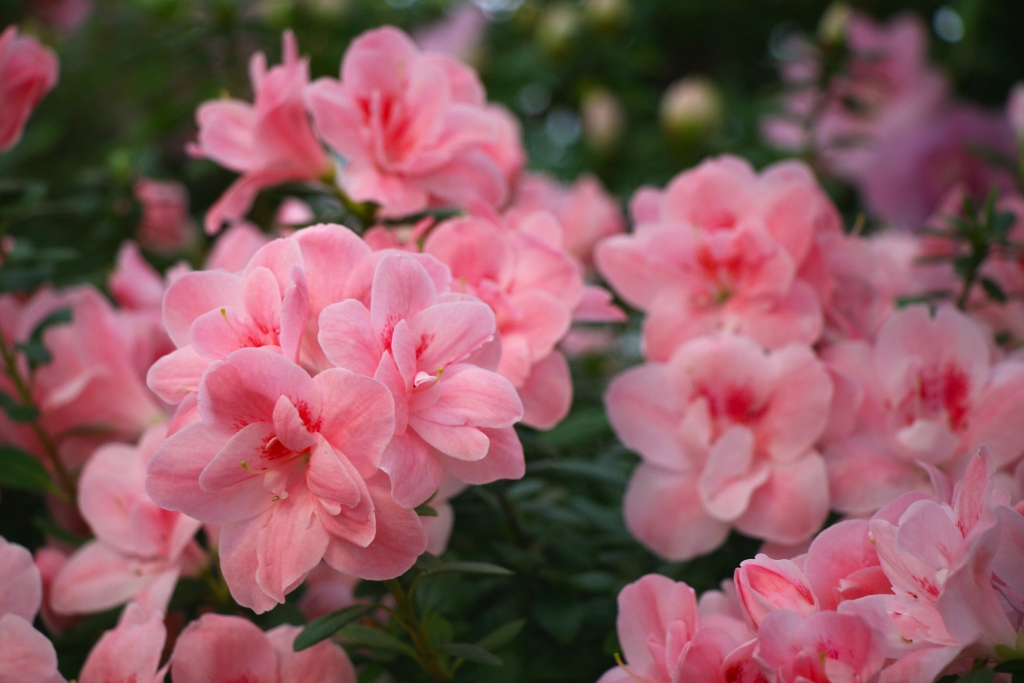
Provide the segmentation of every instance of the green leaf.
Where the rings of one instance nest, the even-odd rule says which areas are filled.
[[[33,517],[32,521],[37,528],[44,534],[73,547],[80,547],[90,540],[90,537],[80,536],[60,526],[47,517],[40,515]]]
[[[425,552],[419,556],[415,564],[416,567],[424,571],[431,572],[442,566],[443,562],[436,556],[428,552]]]
[[[380,628],[369,627],[359,624],[351,624],[340,631],[338,635],[349,645],[369,647],[398,652],[405,654],[415,659],[417,655],[416,651],[409,645],[394,635]]]
[[[472,662],[495,666],[502,666],[503,662],[500,658],[477,645],[465,643],[448,643],[439,648],[444,652],[457,658]]]
[[[421,516],[432,517],[437,517],[438,513],[435,509],[428,504],[424,503],[414,509],[417,515]]]
[[[995,677],[995,673],[993,669],[983,668],[974,670],[966,674],[959,679],[959,683],[992,683]]]
[[[47,265],[36,265],[34,266],[15,267],[9,266],[0,268],[0,292],[32,292],[52,276],[52,268]]]
[[[521,631],[526,623],[527,619],[519,619],[507,623],[497,628],[476,643],[480,647],[486,650],[494,650],[499,649],[512,642]]]
[[[358,683],[376,683],[385,671],[384,667],[379,661],[366,666],[359,672],[357,680]]]
[[[434,569],[429,570],[430,573],[454,572],[501,576],[512,576],[514,572],[506,568],[493,564],[481,562],[452,562],[448,563],[444,563]]]
[[[57,492],[48,472],[39,460],[30,453],[10,445],[0,445],[0,486],[35,492]]]
[[[1001,673],[1024,674],[1024,659],[1013,659],[1015,660],[1006,661],[996,666],[994,670]]]
[[[1004,303],[1007,301],[1007,297],[1001,286],[995,281],[987,277],[981,277],[980,282],[988,297],[999,303]]]
[[[293,646],[294,651],[298,652],[308,648],[330,637],[346,626],[377,608],[375,604],[365,604],[351,605],[318,618],[309,623],[295,639]]]
[[[998,236],[1002,236],[1007,235],[1016,222],[1017,218],[1015,214],[1008,212],[1002,212],[996,214],[991,221],[990,230]]]
[[[39,410],[35,406],[22,404],[13,397],[5,392],[0,391],[0,404],[12,421],[23,423],[31,422],[39,417]]]
[[[441,615],[435,612],[427,613],[422,619],[421,622],[430,642],[435,647],[439,647],[446,643],[451,642],[453,635],[453,629],[451,623]]]

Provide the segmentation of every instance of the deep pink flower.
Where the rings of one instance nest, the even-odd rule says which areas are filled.
[[[313,377],[286,357],[267,348],[243,348],[208,367],[200,384],[196,420],[168,437],[150,462],[147,490],[151,498],[167,510],[178,510],[204,522],[222,525],[219,543],[222,570],[237,602],[262,612],[281,602],[323,558],[337,570],[374,580],[395,577],[408,569],[426,546],[426,537],[415,513],[398,507],[390,497],[391,481],[378,470],[384,450],[394,433],[394,402],[388,388],[375,380],[341,369],[326,370]]]
[[[381,466],[390,478],[396,502],[410,509],[426,501],[438,488],[445,470],[463,481],[480,484],[503,478],[520,478],[525,470],[522,449],[512,425],[522,417],[522,405],[511,382],[489,368],[473,364],[472,357],[496,337],[495,315],[485,303],[462,295],[439,292],[426,268],[412,255],[396,253],[383,255],[376,267],[368,307],[354,299],[328,306],[320,316],[319,341],[328,359],[336,366],[378,379],[391,390],[396,406],[395,435],[385,451]]]
[[[79,480],[79,511],[97,537],[73,553],[58,572],[50,589],[51,606],[57,613],[72,614],[99,612],[133,600],[149,611],[165,612],[180,575],[197,571],[205,560],[201,548],[192,540],[201,523],[180,513],[159,509],[145,493],[146,465],[166,436],[166,426],[158,426],[147,431],[137,447],[111,443],[97,450],[86,465]]]
[[[625,661],[602,676],[599,683],[683,683],[688,682],[727,683],[721,668],[726,656],[751,636],[741,620],[720,615],[707,617],[699,610],[695,592],[687,585],[652,573],[621,589],[618,600],[617,630]]]
[[[634,535],[660,555],[675,560],[688,559],[719,547],[732,526],[749,535],[789,545],[809,539],[825,521],[829,505],[824,459],[812,448],[825,428],[833,388],[826,370],[807,347],[792,345],[768,353],[745,337],[724,334],[692,340],[679,348],[667,364],[651,363],[629,370],[613,379],[605,400],[612,426],[623,443],[640,454],[643,460],[631,479],[624,502],[626,523]]]
[[[855,416],[848,435],[830,441],[825,448],[833,507],[846,513],[871,513],[906,491],[930,489],[926,472],[917,463],[924,462],[958,475],[981,443],[989,446],[998,467],[1012,466],[1024,452],[1018,416],[1024,408],[1024,364],[1013,360],[993,362],[988,333],[980,325],[951,307],[941,307],[933,318],[925,306],[913,306],[895,313],[882,327],[873,346],[863,341],[842,342],[825,350],[824,359],[858,384],[860,393],[852,406],[839,407]]]
[[[18,36],[18,26],[13,25],[6,28],[0,36],[0,135],[0,153],[8,151],[19,142],[26,122],[40,101],[56,84],[58,79],[59,63],[53,51],[43,46],[33,36]]]
[[[663,192],[644,187],[633,197],[634,234],[607,238],[599,244],[595,255],[599,271],[627,302],[649,313],[644,323],[644,349],[650,359],[664,361],[684,341],[720,330],[742,332],[771,348],[793,342],[814,343],[822,332],[822,315],[818,292],[798,273],[821,234],[839,234],[841,225],[838,214],[805,166],[794,162],[778,164],[757,175],[746,161],[731,156],[709,160],[675,178]]]
[[[250,62],[250,72],[254,93],[254,105],[235,99],[208,101],[197,109],[198,141],[189,147],[190,154],[212,160],[241,175],[209,211],[205,220],[205,229],[210,235],[219,232],[224,222],[235,224],[244,218],[260,190],[288,181],[315,180],[329,170],[328,158],[315,136],[304,105],[303,92],[309,81],[309,60],[300,59],[295,35],[287,30],[283,37],[283,64],[268,70],[264,53],[255,53]]]
[[[349,45],[341,66],[341,80],[319,79],[307,89],[307,97],[318,130],[329,146],[346,160],[339,174],[338,184],[354,201],[372,201],[382,206],[382,216],[404,216],[434,205],[466,206],[476,200],[500,208],[508,199],[511,165],[521,144],[514,138],[504,111],[486,106],[484,90],[475,73],[452,57],[438,53],[422,53],[407,35],[390,26],[364,33]]]
[[[292,644],[300,628],[288,625],[279,626],[265,634],[255,624],[241,617],[207,614],[188,626],[179,637],[171,658],[171,674],[175,683],[210,683],[224,681],[244,681],[248,683],[356,683],[355,671],[345,652],[328,640],[298,653],[293,651]]]
[[[90,652],[79,677],[79,683],[111,683],[125,681],[133,683],[164,683],[167,667],[159,668],[167,633],[163,620],[163,614],[161,610],[150,611],[133,602],[125,608],[115,628],[103,634]]]

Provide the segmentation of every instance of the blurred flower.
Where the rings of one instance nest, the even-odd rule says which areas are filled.
[[[18,36],[18,27],[11,25],[0,36],[0,153],[10,150],[21,138],[24,126],[38,103],[57,84],[59,68],[57,57],[53,51],[43,46],[32,36]]]
[[[621,136],[625,121],[625,117],[621,103],[609,89],[598,87],[588,91],[581,101],[581,114],[584,137],[589,145],[597,151],[606,151],[614,146]]]
[[[196,236],[189,211],[189,199],[187,190],[183,184],[142,178],[135,183],[134,188],[135,197],[142,206],[142,218],[137,230],[137,240],[144,249],[157,253],[170,253],[182,250],[191,244]]]
[[[1024,145],[1024,82],[1019,82],[1013,86],[1010,92],[1007,107],[1007,115],[1012,129],[1017,139],[1019,144]]]
[[[29,13],[44,24],[63,34],[72,34],[86,21],[93,10],[93,0],[30,0]]]
[[[846,2],[836,1],[829,5],[819,22],[818,29],[818,38],[827,45],[836,45],[842,43],[845,37],[848,23],[852,15],[853,11]]]
[[[535,37],[540,46],[549,53],[554,55],[566,50],[579,31],[581,23],[579,11],[573,6],[567,3],[561,2],[547,7],[537,22]]]
[[[440,52],[470,64],[476,60],[488,23],[487,17],[477,6],[470,2],[463,2],[448,13],[444,19],[438,22],[424,27],[414,32],[413,38],[423,52]]]
[[[598,26],[605,27],[610,27],[622,24],[628,18],[630,11],[629,0],[584,0],[583,10],[588,20]]]
[[[694,76],[685,78],[672,84],[664,93],[660,105],[659,114],[662,127],[671,136],[681,138],[698,138],[717,125],[723,114],[723,104],[721,94],[713,82],[703,77]]]

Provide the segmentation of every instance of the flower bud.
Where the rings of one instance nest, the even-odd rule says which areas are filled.
[[[783,609],[792,611],[803,616],[807,616],[818,611],[818,601],[802,571],[792,560],[773,560],[762,554],[758,554],[755,559],[742,562],[735,572],[734,579],[740,603],[750,628],[756,632],[765,616],[772,611]]]
[[[676,82],[667,89],[662,99],[660,107],[660,118],[663,129],[672,137],[689,138],[699,137],[710,130],[720,121],[723,111],[722,99],[717,87],[709,80],[702,77],[688,77]]]
[[[598,87],[590,90],[583,98],[581,102],[581,115],[584,134],[587,143],[594,149],[598,151],[605,151],[614,146],[620,137],[624,124],[624,116],[620,102],[607,88]]]
[[[818,38],[824,45],[839,45],[845,40],[846,28],[852,13],[851,7],[844,2],[836,1],[829,5],[819,21],[818,30]]]

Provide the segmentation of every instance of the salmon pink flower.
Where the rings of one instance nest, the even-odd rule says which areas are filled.
[[[644,349],[648,358],[665,362],[680,343],[721,329],[744,333],[771,349],[793,342],[814,343],[822,332],[821,302],[814,286],[800,277],[800,269],[813,252],[818,234],[839,234],[839,216],[806,167],[793,162],[774,165],[759,175],[744,161],[734,157],[714,158],[676,177],[663,192],[643,187],[633,199],[632,210],[636,226],[633,234],[606,238],[596,249],[598,270],[627,302],[649,313],[644,324]]]
[[[133,599],[148,611],[165,612],[180,575],[196,572],[206,559],[193,538],[200,526],[199,522],[179,513],[160,509],[145,495],[146,465],[166,436],[166,426],[158,426],[147,431],[137,447],[111,443],[96,451],[84,468],[79,483],[78,509],[97,538],[73,553],[61,567],[50,588],[50,601],[54,611],[64,614],[79,614],[103,611]]]
[[[42,582],[29,551],[22,546],[8,542],[0,536],[0,576],[4,577],[0,587],[0,671],[4,683],[66,683],[65,679],[58,673],[56,652],[52,644],[45,636],[34,629],[32,623],[39,610],[42,597]]]
[[[797,564],[790,560],[774,560],[760,553],[755,559],[743,561],[735,571],[734,580],[739,599],[751,630],[756,632],[767,614],[778,609],[787,609],[803,616],[819,611],[818,601],[806,577]]]
[[[629,483],[624,502],[626,524],[638,539],[661,555],[672,560],[689,559],[719,547],[733,526],[746,534],[791,546],[811,537],[825,520],[829,505],[824,460],[812,447],[825,429],[833,388],[826,370],[807,347],[792,345],[767,353],[748,338],[725,334],[692,340],[676,350],[668,364],[649,363],[627,371],[613,380],[605,398],[611,424],[624,444],[638,452],[643,459]]]
[[[250,60],[250,75],[255,96],[254,104],[232,99],[209,101],[200,106],[195,115],[199,129],[198,141],[189,147],[189,153],[195,157],[208,158],[241,175],[208,212],[205,219],[205,229],[210,235],[219,232],[224,222],[235,224],[244,218],[260,190],[285,182],[315,180],[330,170],[328,158],[315,136],[304,105],[303,92],[309,81],[309,61],[299,57],[297,42],[293,33],[286,31],[283,37],[283,64],[268,70],[264,53],[258,53]]]
[[[851,435],[829,441],[825,449],[834,508],[855,515],[873,512],[906,491],[930,489],[926,474],[918,463],[923,461],[957,476],[981,443],[989,446],[998,467],[1013,466],[1024,452],[1019,416],[1024,407],[1024,364],[1014,360],[993,361],[986,329],[951,307],[941,307],[933,318],[925,306],[912,306],[893,314],[880,330],[873,345],[860,341],[843,342],[826,350],[823,358],[859,384],[861,395]]]
[[[183,249],[193,242],[196,236],[194,232],[195,228],[189,213],[189,200],[188,191],[182,183],[170,181],[160,181],[143,178],[136,182],[133,188],[135,196],[142,209],[142,218],[136,232],[139,243],[148,250],[158,253],[172,253]]]
[[[171,674],[175,683],[207,683],[215,681],[244,681],[248,683],[356,683],[355,671],[345,652],[330,641],[324,641],[301,652],[294,652],[292,645],[301,628],[284,624],[264,634],[254,623],[240,617],[207,614],[188,626],[179,637],[171,658]]]
[[[18,36],[18,27],[13,25],[6,28],[0,36],[0,102],[4,103],[0,111],[0,153],[8,151],[19,142],[26,122],[43,97],[56,85],[58,79],[59,63],[53,51],[43,46],[33,36]]]
[[[435,205],[466,206],[474,200],[498,208],[509,199],[509,170],[518,172],[519,142],[503,110],[487,107],[484,90],[473,70],[445,54],[421,52],[407,35],[391,26],[366,32],[350,44],[341,66],[341,80],[319,79],[307,89],[307,99],[320,135],[345,161],[338,175],[338,185],[355,201],[377,203],[383,216],[405,216]]]
[[[396,405],[395,432],[380,465],[391,478],[394,499],[410,509],[426,501],[438,488],[445,470],[464,481],[480,484],[503,478],[521,478],[525,469],[522,448],[512,425],[522,417],[522,405],[511,383],[493,370],[473,364],[472,358],[496,337],[495,316],[485,303],[461,294],[439,293],[429,272],[414,255],[388,252],[381,258],[374,273],[369,306],[353,299],[328,306],[321,315],[319,341],[328,359],[337,366],[375,378],[390,388]]]
[[[102,635],[88,656],[78,679],[79,683],[110,683],[114,681],[129,681],[133,683],[164,683],[168,666],[158,668],[167,634],[162,611],[148,611],[136,603],[130,603],[123,612],[116,627]]]
[[[415,513],[398,507],[390,498],[390,480],[378,470],[383,452],[394,433],[395,411],[392,395],[383,384],[343,369],[328,369],[313,377],[286,357],[267,348],[242,348],[209,366],[199,387],[196,421],[179,429],[162,444],[148,466],[147,492],[163,508],[182,512],[203,522],[222,525],[219,543],[222,570],[236,601],[261,613],[281,602],[323,558],[334,568],[367,579],[393,578],[408,569],[426,546],[426,537]]]

